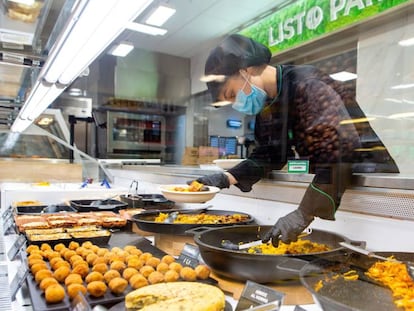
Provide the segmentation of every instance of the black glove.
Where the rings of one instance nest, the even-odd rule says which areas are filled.
[[[309,215],[305,213],[299,209],[297,209],[283,217],[279,218],[275,225],[268,231],[262,239],[263,242],[266,243],[271,240],[274,247],[278,247],[280,240],[285,243],[290,243],[296,241],[298,236],[314,219],[313,215]]]
[[[197,178],[196,181],[205,185],[217,187],[221,189],[230,187],[228,176],[223,173],[217,173],[213,174],[207,175]],[[188,184],[191,184],[191,181],[189,181]]]
[[[262,240],[265,242],[272,240],[272,244],[277,247],[280,240],[285,243],[293,242],[297,240],[297,236],[312,222],[315,216],[325,219],[334,220],[334,217],[336,209],[336,203],[327,190],[331,190],[330,185],[311,183],[307,189],[300,203],[298,209],[280,218],[272,228],[265,235]]]
[[[264,177],[264,168],[252,160],[248,159],[241,162],[235,166],[229,169],[228,172],[234,176],[237,181],[236,187],[237,187],[243,192],[248,192],[252,190],[252,185],[259,181],[260,179]]]

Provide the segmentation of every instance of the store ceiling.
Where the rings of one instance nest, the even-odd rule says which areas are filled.
[[[163,36],[153,36],[126,30],[117,38],[116,42],[126,40],[132,42],[136,48],[142,49],[188,58],[198,53],[226,34],[242,26],[263,15],[283,3],[292,0],[260,0],[256,1],[246,0],[166,0],[164,1],[155,1],[136,21],[141,23],[148,12],[162,2],[176,9],[176,13],[162,27],[169,31]],[[35,22],[30,23],[14,19],[10,24],[4,23],[8,19],[7,10],[8,0],[0,0],[1,17],[0,30],[8,30],[12,32],[23,30],[34,34],[36,46],[24,44],[21,47],[3,43],[0,35],[0,53],[4,54],[0,64],[0,102],[3,107],[7,101],[16,99],[22,86],[24,73],[32,68],[21,66],[19,57],[35,58],[40,55],[39,41],[43,48],[56,22],[57,17],[65,2],[74,0],[46,0],[40,1],[49,9],[42,20],[42,12]],[[9,118],[8,109],[3,113],[0,106],[0,124],[7,122],[4,118]],[[10,55],[15,53],[20,56],[16,59],[6,59],[5,55]]]

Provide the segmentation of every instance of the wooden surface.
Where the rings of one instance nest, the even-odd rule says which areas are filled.
[[[80,164],[62,163],[56,163],[37,161],[31,161],[29,160],[25,161],[21,160],[13,161],[0,161],[0,181],[5,182],[34,182],[32,183],[41,182],[82,182],[82,167]]]
[[[280,281],[280,284],[263,284],[266,286],[276,290],[285,294],[283,305],[292,305],[313,304],[314,302],[312,296],[309,292],[305,287],[301,285],[300,281],[295,282],[286,282]],[[212,278],[217,280],[221,289],[227,294],[232,295],[235,300],[239,300],[242,292],[245,286],[245,282],[230,279],[219,276],[213,273]]]

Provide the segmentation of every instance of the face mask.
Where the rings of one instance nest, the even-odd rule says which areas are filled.
[[[234,104],[233,103],[232,108],[242,113],[249,115],[256,115],[263,109],[267,96],[266,92],[260,88],[253,85],[249,83],[245,77],[246,82],[241,90],[238,91]],[[247,95],[242,91],[248,82],[251,87],[251,92]]]

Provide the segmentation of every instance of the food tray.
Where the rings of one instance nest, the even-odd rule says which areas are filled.
[[[26,280],[28,286],[30,299],[31,299],[32,305],[34,311],[64,311],[71,310],[71,302],[67,296],[61,303],[49,304],[45,300],[43,291],[39,287],[34,279],[33,275],[30,273]],[[152,245],[150,241],[144,238],[138,236],[134,233],[126,233],[123,232],[119,233],[113,234],[107,246],[109,248],[116,247],[123,247],[126,245],[135,245],[144,252],[149,252],[155,256],[160,258],[167,254],[166,253]],[[122,295],[117,295],[113,294],[108,290],[103,297],[95,298],[86,293],[85,298],[91,307],[98,305],[111,306],[124,301],[125,295],[133,290],[129,285]],[[199,281],[214,285],[217,285],[217,281],[211,278],[204,280]]]
[[[123,195],[120,196],[120,200],[128,204],[128,208],[133,208],[154,209],[168,209],[174,207],[175,202],[166,199],[163,195],[159,194],[138,194],[133,196]]]
[[[52,213],[69,212],[73,212],[77,211],[72,207],[67,205],[35,205],[31,206],[16,206],[16,211],[18,215],[33,214],[40,214],[45,213],[49,214]]]
[[[118,212],[119,210],[120,209],[125,208],[129,205],[126,203],[118,200],[112,199],[96,199],[92,200],[71,200],[69,205],[79,212],[102,211],[107,211]]]

